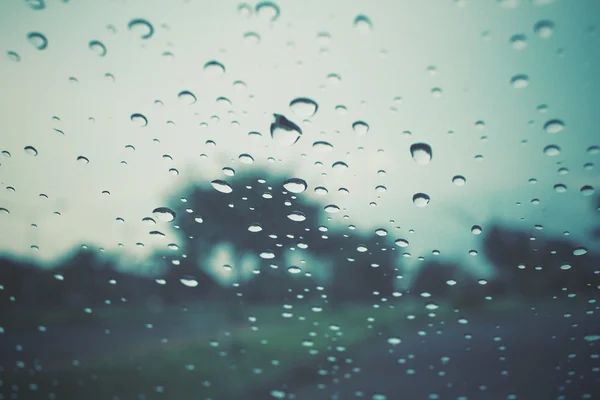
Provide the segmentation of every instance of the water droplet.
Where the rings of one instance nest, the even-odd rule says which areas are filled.
[[[362,121],[357,121],[352,124],[352,127],[355,133],[360,136],[363,136],[367,134],[370,128],[368,124],[366,122]]]
[[[15,62],[19,62],[21,59],[20,55],[17,53],[13,51],[7,51],[7,55],[10,60]]]
[[[265,250],[259,254],[259,257],[263,259],[271,259],[275,258],[275,254],[270,250]]]
[[[300,128],[294,123],[290,121],[282,115],[278,114],[273,114],[275,119],[274,122],[271,123],[270,128],[271,137],[281,146],[290,146],[296,143],[300,139],[302,132]]]
[[[170,222],[174,220],[176,216],[175,212],[169,208],[165,207],[157,207],[159,208],[155,208],[152,212],[155,218],[156,218],[161,221],[166,222]]]
[[[571,265],[567,264],[562,264],[560,267],[561,270],[567,270],[571,269]]]
[[[253,223],[248,227],[248,231],[255,233],[258,232],[262,231],[263,229],[261,225],[257,223]]]
[[[547,156],[554,157],[559,155],[561,151],[560,147],[556,145],[549,145],[545,147],[543,151]]]
[[[297,274],[302,272],[301,268],[300,268],[296,266],[291,266],[287,269],[289,273],[296,274]]]
[[[361,14],[356,16],[353,23],[358,32],[364,34],[364,33],[368,33],[373,29],[373,25],[371,19],[365,15]]]
[[[251,155],[247,154],[240,154],[238,158],[241,163],[246,164],[250,164],[254,163],[254,159]]]
[[[589,334],[584,336],[584,340],[591,342],[600,340],[600,334]]]
[[[204,66],[204,71],[212,77],[217,77],[223,75],[226,71],[225,66],[221,63],[215,60],[211,60],[211,61],[206,62]]]
[[[46,37],[42,34],[38,32],[30,32],[27,36],[29,43],[39,50],[45,50],[48,46],[48,41]]]
[[[243,36],[245,42],[249,44],[255,45],[260,43],[261,39],[259,35],[255,32],[246,32]]]
[[[146,20],[137,18],[139,19],[132,19],[128,24],[128,28],[130,31],[134,31],[139,33],[142,39],[149,39],[153,35],[154,31],[152,24]]]
[[[88,47],[94,52],[98,55],[102,57],[106,56],[107,52],[107,50],[105,46],[102,42],[95,40],[93,40],[89,42]]]
[[[302,98],[297,98],[291,101],[289,106],[294,114],[299,117],[303,118],[309,118],[315,115],[318,109],[318,104],[313,100],[308,98],[300,97]]]
[[[76,160],[79,164],[87,164],[89,163],[89,159],[87,157],[83,156],[78,156]]]
[[[241,16],[248,17],[252,15],[252,7],[250,4],[246,3],[240,3],[237,8],[238,12]]]
[[[313,148],[320,151],[325,152],[329,151],[333,149],[333,145],[331,143],[324,141],[317,141],[313,143]]]
[[[163,233],[159,231],[155,230],[149,232],[150,235],[156,237],[164,237],[167,236]]]
[[[139,113],[138,113],[131,114],[130,119],[133,122],[138,126],[141,127],[145,127],[148,125],[148,121],[146,117],[143,114]]]
[[[591,146],[586,149],[587,153],[591,155],[596,155],[600,154],[600,147],[598,146]]]
[[[452,178],[452,182],[456,185],[458,186],[462,186],[465,185],[466,181],[465,177],[464,177],[460,175],[457,175]]]
[[[375,230],[376,235],[379,236],[384,237],[382,236],[387,236],[388,233],[386,229],[380,228],[379,228]]]
[[[269,21],[274,21],[278,19],[280,15],[280,11],[279,6],[272,2],[268,1],[264,1],[257,4],[255,8],[256,14],[263,18],[271,20]]]
[[[324,210],[328,213],[336,213],[340,211],[340,209],[337,205],[333,204],[330,204],[326,206],[325,205]]]
[[[513,48],[517,50],[524,50],[527,46],[528,44],[526,35],[522,34],[516,34],[512,36],[511,36],[509,40]]]
[[[432,158],[432,149],[428,144],[424,143],[416,143],[410,146],[410,151],[413,159],[416,163],[420,165],[424,165],[429,164]]]
[[[430,200],[430,197],[426,194],[422,193],[418,193],[413,196],[413,203],[418,207],[425,207],[429,204]]]
[[[324,195],[328,194],[328,190],[324,187],[318,186],[320,187],[315,187],[314,192],[318,195]]]
[[[25,153],[31,156],[36,156],[38,155],[38,151],[32,146],[25,146],[24,149]]]
[[[520,74],[513,76],[510,81],[510,83],[513,87],[518,89],[525,88],[530,85],[530,80],[528,75],[523,74]]]
[[[583,196],[590,196],[594,193],[594,189],[593,187],[589,185],[584,185],[586,186],[581,187],[580,192]]]
[[[443,92],[441,88],[437,87],[435,87],[431,89],[431,93],[434,98],[441,98]]]
[[[155,225],[156,223],[156,222],[153,218],[149,217],[146,217],[142,219],[142,223],[144,223],[146,225]]]
[[[568,190],[567,189],[566,185],[562,184],[557,184],[553,187],[555,191],[555,192],[560,193],[564,193]]]
[[[543,39],[547,39],[551,37],[554,32],[555,26],[555,25],[552,21],[548,20],[541,20],[537,22],[536,22],[534,26],[534,31],[538,36],[539,38]]]
[[[233,168],[225,167],[222,170],[224,174],[224,175],[229,176],[235,176],[235,170]]]
[[[284,182],[283,187],[288,191],[292,193],[298,194],[304,192],[307,188],[307,183],[303,179],[297,178],[290,178]]]
[[[303,212],[298,211],[294,211],[287,215],[287,217],[291,220],[297,222],[301,222],[307,219]]]
[[[176,176],[180,175],[179,174],[179,171],[175,168],[170,168],[168,171],[171,175]]]
[[[471,229],[471,233],[477,235],[481,234],[482,232],[482,228],[478,225],[473,225]]]
[[[0,215],[5,214],[3,215],[7,215],[10,214],[9,210],[5,208],[1,207],[0,208]]]
[[[558,119],[554,119],[547,121],[544,125],[544,129],[547,133],[552,134],[558,133],[564,130],[565,125],[563,121]]]
[[[375,187],[376,192],[381,193],[382,193],[387,191],[387,187],[386,187],[382,185],[379,185]]]
[[[197,279],[191,276],[186,275],[180,279],[180,281],[184,286],[191,287],[197,287],[199,283],[198,283]]]
[[[577,256],[585,255],[587,253],[587,249],[583,247],[579,247],[575,249],[574,248],[573,253],[576,257]]]
[[[407,240],[403,239],[398,239],[394,242],[398,247],[402,247],[403,248],[408,246],[409,244],[409,242]]]
[[[41,10],[45,9],[45,1],[43,0],[25,0],[25,1],[30,8],[34,10]]]
[[[229,183],[223,180],[213,180],[211,183],[214,189],[222,193],[230,193],[234,190],[233,189]]]
[[[196,96],[190,91],[186,90],[181,91],[177,94],[178,98],[183,104],[190,105],[196,102],[197,100]]]

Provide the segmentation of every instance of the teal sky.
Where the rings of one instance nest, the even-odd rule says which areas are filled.
[[[437,251],[468,266],[485,270],[485,261],[467,253],[479,247],[480,237],[471,234],[471,227],[501,220],[538,234],[535,224],[556,235],[568,230],[576,241],[593,249],[588,230],[599,221],[592,214],[591,196],[582,196],[581,187],[600,188],[600,155],[587,149],[600,145],[600,119],[596,99],[600,89],[600,2],[546,0],[302,1],[280,0],[280,16],[272,21],[268,7],[246,13],[237,1],[141,1],[45,0],[45,10],[33,10],[27,1],[0,2],[0,121],[0,149],[12,156],[0,155],[0,206],[11,213],[0,213],[0,252],[53,263],[82,243],[122,257],[123,261],[141,260],[170,243],[182,243],[170,223],[162,222],[151,228],[141,222],[154,208],[165,205],[170,194],[192,180],[208,187],[213,179],[226,179],[221,169],[228,166],[238,171],[259,166],[307,180],[309,187],[303,195],[344,209],[331,216],[330,226],[354,224],[362,230],[388,229],[392,237],[409,239],[409,263]],[[268,135],[273,113],[283,114],[302,127],[303,135],[295,145],[283,148]],[[309,97],[319,104],[318,112],[306,121],[293,113],[288,104],[297,97]],[[424,141],[434,150],[431,162],[422,166],[411,158],[410,145]],[[155,28],[152,37],[143,40],[144,27],[127,28],[130,21],[139,18],[147,20]],[[30,32],[40,32],[48,39],[47,49],[39,50],[26,38]],[[414,193],[428,193],[430,205],[419,209],[412,203]],[[547,134],[544,123],[553,119],[564,121],[564,130]],[[202,68],[211,59],[224,64],[224,74]],[[142,128],[129,118],[134,112],[145,115],[149,124]],[[352,129],[354,121],[365,121],[370,128],[363,136]],[[104,44],[107,54],[103,57],[88,46],[94,39]],[[177,97],[182,90],[193,92],[197,100],[193,105]],[[334,148],[326,153],[312,147],[315,141],[328,141]],[[246,167],[237,157],[244,152],[253,156],[255,164]],[[370,18],[371,28],[353,22],[358,14]],[[548,145],[558,145],[561,154],[550,156],[543,152]],[[451,182],[454,175],[464,175],[467,184],[459,187]],[[344,161],[350,168],[340,171],[331,167],[334,162]],[[152,238],[147,232],[158,228],[168,237]],[[325,197],[313,193],[318,185],[330,190]],[[550,21],[551,29],[534,29],[540,21]],[[34,146],[39,155],[26,154],[25,146]],[[558,183],[568,187],[564,194],[554,191]],[[15,62],[6,52],[17,52],[21,61]],[[510,80],[519,75],[528,76],[515,85]],[[88,165],[76,161],[79,155],[89,159]],[[524,35],[525,41],[510,41],[515,35]],[[247,134],[253,130],[263,134],[259,138]],[[385,192],[375,191],[378,184],[387,187]]]

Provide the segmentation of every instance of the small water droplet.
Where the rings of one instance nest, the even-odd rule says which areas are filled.
[[[143,114],[139,113],[138,113],[131,114],[130,119],[133,122],[138,126],[141,127],[145,127],[148,125],[148,121],[146,117]]]
[[[585,255],[587,253],[587,249],[583,247],[579,247],[575,249],[574,248],[573,253],[576,257],[577,256]]]
[[[307,183],[303,179],[297,178],[290,178],[284,182],[283,187],[288,191],[292,193],[298,194],[304,192],[307,188]]]
[[[596,155],[600,154],[600,147],[598,146],[591,146],[586,149],[587,153],[591,155]]]
[[[315,186],[314,192],[318,195],[324,195],[328,194],[328,190],[324,187],[320,186],[316,187]]]
[[[247,154],[240,154],[238,158],[241,163],[246,164],[250,164],[254,163],[254,159],[251,155]]]
[[[441,88],[437,87],[435,87],[431,89],[431,93],[434,98],[441,98],[443,92]]]
[[[32,146],[25,146],[24,149],[25,153],[31,156],[36,156],[38,155],[38,151]]]
[[[169,208],[165,207],[157,207],[159,208],[155,208],[152,212],[154,216],[155,217],[159,220],[165,222],[170,222],[174,220],[176,216],[175,212]]]
[[[349,167],[346,163],[341,161],[338,161],[332,164],[332,169],[338,171],[344,171],[348,169]]]
[[[418,207],[425,207],[429,204],[430,200],[430,197],[426,194],[422,193],[418,193],[413,196],[413,203]]]
[[[98,55],[102,57],[106,56],[107,52],[107,50],[105,46],[102,42],[95,40],[93,40],[89,42],[88,47],[94,52]]]
[[[139,33],[142,39],[148,39],[154,34],[154,29],[151,23],[144,19],[139,18],[130,20],[128,24],[128,28],[130,31],[134,31]]]
[[[471,229],[471,233],[477,235],[481,234],[482,232],[482,228],[478,225],[473,225]]]
[[[222,170],[224,174],[224,175],[229,176],[235,176],[235,170],[233,168],[225,167]]]
[[[362,136],[366,135],[368,132],[370,128],[368,124],[366,122],[362,121],[357,121],[352,124],[352,128],[357,135]]]
[[[20,62],[21,58],[19,54],[13,51],[7,51],[7,55],[10,60],[16,62]]]
[[[261,40],[260,36],[255,32],[246,32],[243,36],[245,42],[254,45],[259,44]]]
[[[329,204],[324,207],[324,210],[328,213],[336,213],[340,211],[340,209],[337,205],[333,204]]]
[[[255,233],[262,231],[263,229],[261,225],[257,223],[253,223],[248,227],[248,231]]]
[[[542,39],[546,39],[550,38],[553,34],[555,29],[555,23],[549,20],[541,20],[537,22],[536,22],[534,26],[534,31],[538,36],[538,37]]]
[[[167,236],[163,233],[159,231],[155,230],[149,232],[150,235],[156,237],[164,237]]]
[[[333,149],[333,145],[331,143],[324,141],[317,141],[313,143],[312,147],[317,150],[319,151],[326,152],[330,151]]]
[[[301,97],[295,99],[291,101],[289,106],[294,114],[299,117],[304,119],[309,118],[315,115],[318,109],[318,104],[313,100],[305,97]]]
[[[369,33],[373,29],[373,25],[371,19],[365,15],[361,14],[356,16],[353,23],[355,28],[358,32],[363,34],[365,33]]]
[[[409,242],[405,239],[397,239],[394,243],[399,247],[403,247],[403,248],[408,246],[409,244]]]
[[[149,217],[146,217],[142,219],[142,223],[146,224],[147,225],[155,225],[156,223],[156,222],[153,218]]]
[[[255,8],[256,14],[262,18],[267,19],[271,21],[274,21],[278,19],[280,15],[280,10],[278,5],[272,2],[268,1],[262,1],[257,4]]]
[[[296,266],[291,266],[287,269],[290,273],[294,274],[298,274],[302,272],[301,268],[300,268]]]
[[[76,160],[79,164],[87,164],[89,163],[89,159],[87,157],[83,156],[78,156]]]
[[[180,277],[180,281],[184,286],[191,287],[197,287],[199,283],[198,283],[197,279],[191,276],[187,275],[181,278]]]
[[[294,211],[287,215],[287,217],[291,220],[297,222],[301,222],[307,219],[303,212],[298,211]]]
[[[25,1],[30,8],[34,10],[41,10],[45,9],[45,1],[43,0],[25,0]]]
[[[270,250],[265,250],[259,254],[259,257],[263,259],[271,259],[275,258],[275,254]]]
[[[273,114],[275,119],[270,126],[270,130],[271,136],[275,142],[277,142],[281,146],[290,146],[296,143],[300,139],[302,132],[300,128],[294,123],[290,121],[282,115],[278,114]]]
[[[171,175],[176,176],[180,175],[179,174],[179,171],[175,168],[170,168],[168,171]]]
[[[511,36],[509,40],[513,48],[517,50],[524,50],[528,45],[527,40],[527,36],[523,34],[516,34],[512,36]]]
[[[465,185],[466,181],[465,177],[464,177],[460,175],[457,175],[452,178],[452,182],[456,185],[458,186],[462,186]]]
[[[222,193],[230,193],[234,190],[233,189],[229,183],[223,180],[213,180],[211,183],[214,189]]]
[[[432,158],[432,149],[428,144],[424,143],[416,143],[410,146],[410,151],[413,159],[416,163],[420,165],[424,165],[429,164]]]
[[[27,36],[29,43],[39,50],[45,50],[48,46],[48,41],[46,37],[42,34],[38,32],[30,32]]]
[[[184,91],[179,92],[177,96],[180,101],[184,104],[189,105],[194,104],[197,100],[196,96],[190,91],[186,90],[182,90]]]
[[[555,192],[560,193],[564,193],[568,190],[567,189],[566,185],[562,184],[557,184],[553,187],[555,191]]]
[[[565,125],[563,121],[559,119],[554,119],[547,121],[544,125],[544,129],[547,133],[552,134],[558,133],[564,130]]]
[[[226,70],[225,66],[221,63],[215,60],[211,60],[211,61],[206,62],[204,66],[204,71],[212,77],[217,77],[223,75],[226,71]]]
[[[248,17],[250,17],[252,14],[252,7],[250,4],[246,3],[240,3],[237,8],[238,12],[241,16]]]
[[[560,147],[556,145],[549,145],[545,147],[543,151],[547,156],[554,157],[559,155],[561,151]]]
[[[518,89],[525,88],[530,85],[530,80],[528,75],[523,74],[520,74],[513,76],[510,81],[510,83],[513,87]]]
[[[8,209],[1,207],[0,208],[0,215],[5,214],[3,215],[7,215],[11,213],[10,212]]]
[[[594,193],[594,189],[593,187],[589,185],[584,185],[586,186],[581,187],[580,192],[583,196],[590,196]]]

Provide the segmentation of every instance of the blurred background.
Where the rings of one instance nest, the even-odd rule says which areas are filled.
[[[600,118],[595,100],[600,89],[600,4],[592,0],[390,0],[241,2],[110,0],[11,0],[0,3],[0,121],[0,399],[375,399],[600,399],[600,213]]]

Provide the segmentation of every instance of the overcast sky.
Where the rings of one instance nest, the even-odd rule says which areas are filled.
[[[168,221],[151,228],[141,222],[157,207],[164,206],[175,189],[194,181],[208,188],[213,179],[227,179],[222,170],[262,167],[308,181],[308,190],[302,195],[342,208],[329,225],[354,225],[363,230],[388,229],[392,237],[409,239],[411,260],[430,257],[433,249],[469,265],[482,264],[481,258],[467,255],[470,249],[479,249],[481,237],[471,234],[473,224],[486,228],[492,220],[515,224],[537,235],[536,224],[556,235],[569,230],[573,239],[591,248],[589,229],[600,220],[592,214],[591,198],[579,190],[587,185],[600,189],[600,155],[588,148],[600,145],[597,97],[600,87],[599,31],[600,5],[592,0],[574,2],[546,0],[464,1],[317,1],[280,1],[278,17],[270,7],[241,6],[237,1],[46,1],[45,10],[33,10],[25,0],[0,2],[0,113],[1,127],[0,154],[0,206],[10,213],[0,213],[0,252],[52,263],[82,244],[141,261],[155,249],[182,242]],[[303,133],[295,145],[283,146],[268,133],[275,112],[300,125]],[[312,98],[319,106],[315,115],[306,119],[292,111],[289,102],[298,97]],[[411,158],[410,146],[415,143],[428,143],[434,154],[425,166]],[[415,207],[412,196],[423,192],[432,199],[426,207]],[[251,154],[255,164],[248,166],[239,161],[239,154]],[[318,140],[334,145],[330,152],[312,146]],[[137,18],[152,24],[152,36],[143,24],[127,25]],[[369,131],[352,129],[355,121],[367,122]],[[552,156],[543,150],[550,145],[558,146],[560,154]],[[326,197],[313,194],[317,185],[329,189]],[[451,182],[457,174],[467,178],[464,187]],[[168,237],[152,238],[148,231],[158,229]],[[137,112],[147,118],[147,127],[133,117]],[[338,160],[348,164],[348,169],[331,168]],[[214,59],[225,68],[203,67]],[[549,129],[543,127],[551,120],[563,121]],[[566,185],[565,193],[555,191],[557,183]]]

